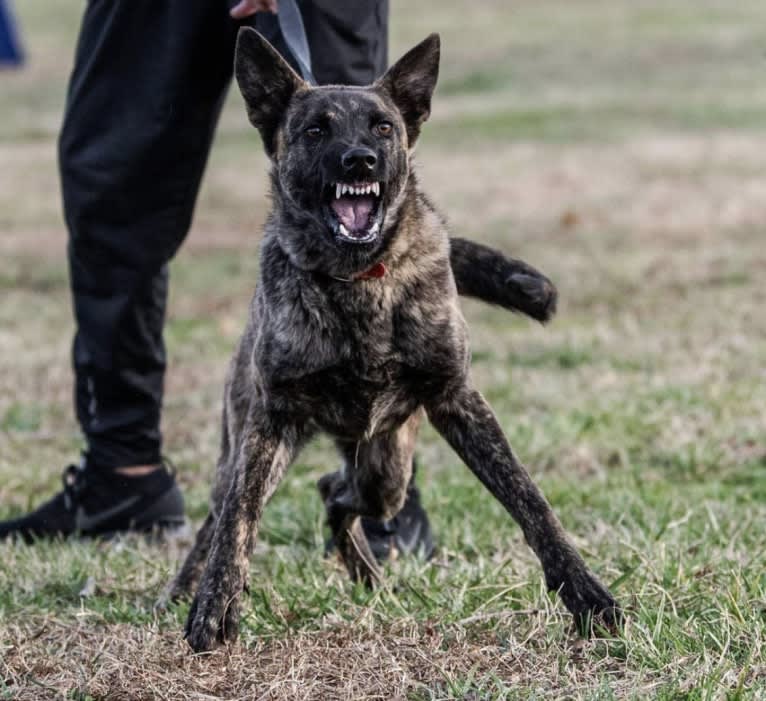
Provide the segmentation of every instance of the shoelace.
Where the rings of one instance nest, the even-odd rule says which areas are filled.
[[[69,512],[73,509],[76,498],[82,491],[85,485],[85,480],[84,471],[77,465],[69,464],[62,475],[62,481],[64,489],[64,499],[65,507]]]

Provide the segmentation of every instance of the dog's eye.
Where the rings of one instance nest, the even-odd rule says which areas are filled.
[[[374,130],[377,135],[386,137],[391,135],[393,132],[393,126],[390,122],[382,121],[375,125]]]
[[[309,126],[305,131],[306,135],[312,138],[320,138],[323,134],[323,129],[318,126]]]

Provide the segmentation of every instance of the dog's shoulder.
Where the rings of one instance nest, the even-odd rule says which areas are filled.
[[[397,212],[395,234],[391,236],[391,244],[385,255],[393,274],[393,280],[401,293],[409,298],[427,298],[436,296],[443,302],[457,294],[450,273],[450,253],[449,238],[444,218],[418,186],[416,179],[412,175],[403,204]]]

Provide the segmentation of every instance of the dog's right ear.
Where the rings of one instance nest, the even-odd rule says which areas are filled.
[[[426,121],[430,114],[432,96],[438,78],[440,51],[440,35],[433,33],[399,59],[375,84],[389,94],[401,113],[406,126],[409,146],[413,146],[418,138],[422,124]]]
[[[267,154],[272,157],[276,150],[276,133],[292,96],[298,89],[307,85],[262,35],[252,28],[244,27],[239,30],[235,53],[235,77],[245,101],[250,122],[260,131]]]

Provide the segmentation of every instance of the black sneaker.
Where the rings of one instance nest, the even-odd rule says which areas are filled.
[[[184,525],[184,502],[173,473],[164,466],[144,476],[129,477],[110,471],[91,469],[83,465],[79,466],[69,465],[62,476],[63,490],[28,515],[0,522],[0,539],[17,536],[29,543],[40,538],[67,537],[72,535],[105,536],[128,531],[148,532],[157,529],[173,529]]]
[[[382,522],[366,517],[362,517],[362,526],[372,551],[379,563],[399,555],[416,554],[428,560],[434,555],[435,547],[428,517],[420,501],[420,495],[413,478],[408,487],[406,500],[400,512],[391,520]],[[326,553],[330,553],[336,546],[332,537],[326,542]]]

